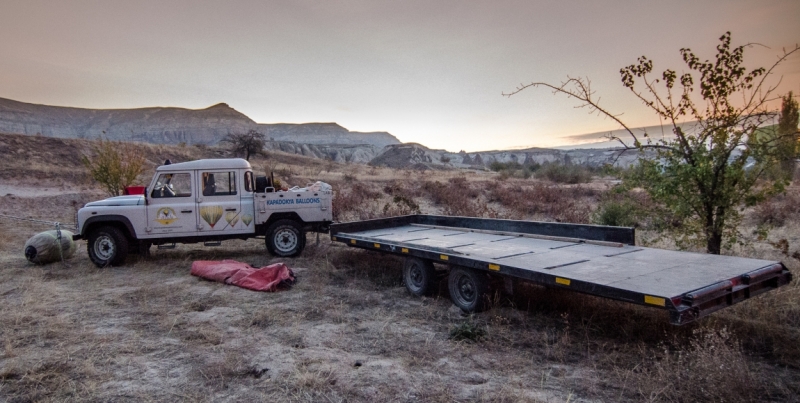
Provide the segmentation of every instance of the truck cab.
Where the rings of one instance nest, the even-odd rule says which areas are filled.
[[[172,246],[177,243],[203,242],[215,246],[228,239],[246,239],[264,235],[269,252],[278,256],[295,256],[303,252],[306,231],[327,232],[332,218],[331,206],[332,191],[329,185],[319,182],[302,188],[296,187],[284,192],[273,188],[268,178],[256,178],[250,163],[243,159],[206,159],[159,166],[143,194],[114,197],[86,204],[78,213],[78,236],[87,240],[87,252],[96,266],[121,265],[129,251],[147,252],[151,245]]]

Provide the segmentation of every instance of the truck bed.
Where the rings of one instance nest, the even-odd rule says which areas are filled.
[[[792,275],[780,262],[746,258],[665,250],[635,246],[633,228],[435,216],[416,215],[332,225],[331,239],[355,247],[428,259],[436,262],[460,265],[546,285],[669,310],[671,323],[684,324],[720,309],[788,283]]]

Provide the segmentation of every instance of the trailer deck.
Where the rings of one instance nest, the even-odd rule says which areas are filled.
[[[680,325],[697,319],[717,310],[786,284],[791,280],[791,274],[780,262],[746,258],[665,250],[636,246],[632,228],[435,216],[415,215],[332,225],[331,231],[332,240],[356,247],[401,255],[413,256],[435,262],[466,267],[541,284],[668,310],[671,323]]]

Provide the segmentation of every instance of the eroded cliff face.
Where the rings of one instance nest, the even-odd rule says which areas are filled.
[[[400,144],[399,140],[387,132],[353,132],[335,123],[316,123],[294,124],[278,123],[276,124],[258,124],[259,131],[265,134],[274,141],[290,141],[298,143],[311,144],[363,145],[365,144],[381,148],[388,145]]]
[[[85,109],[31,104],[0,98],[0,133],[42,135],[47,137],[92,139],[102,137],[113,140],[136,141],[160,144],[198,144],[215,145],[230,133],[244,133],[252,129],[263,133],[270,139],[264,148],[339,162],[417,169],[468,168],[484,169],[494,162],[517,162],[521,164],[556,162],[600,166],[613,163],[620,166],[630,166],[639,156],[636,152],[628,152],[619,157],[619,151],[607,149],[583,149],[573,150],[539,149],[461,153],[429,149],[423,145],[412,143],[403,144],[388,132],[352,132],[335,123],[316,123],[294,124],[283,123],[259,124],[224,103],[197,110],[168,107],[157,107],[133,109]]]
[[[522,150],[506,151],[465,152],[455,153],[442,150],[431,150],[419,144],[408,143],[397,145],[386,146],[379,155],[369,162],[370,165],[398,168],[429,169],[456,168],[474,168],[481,169],[488,168],[493,162],[508,163],[515,162],[524,165],[550,163],[574,164],[600,167],[607,164],[625,167],[630,166],[638,160],[640,154],[635,151],[628,151],[623,153],[620,149],[585,149],[567,150],[535,148]]]
[[[353,145],[328,145],[306,144],[291,142],[270,141],[265,144],[265,150],[274,150],[344,163],[366,164],[382,153],[384,147],[379,147],[367,144]]]
[[[213,145],[219,143],[228,133],[245,133],[250,130],[256,130],[278,141],[289,141],[308,144],[338,144],[347,145],[366,144],[381,148],[387,145],[401,143],[394,136],[385,132],[365,133],[351,132],[335,123],[279,124],[258,124],[245,115],[223,103],[197,110],[171,107],[156,107],[133,109],[87,109],[31,104],[0,98],[0,132],[13,134],[40,135],[48,137],[92,139],[102,137],[113,140],[136,141],[160,144],[200,144]]]
[[[0,132],[63,138],[97,138],[101,136],[113,140],[138,141],[163,144],[177,144],[183,142],[190,144],[217,144],[227,133],[245,131],[257,126],[252,120],[225,104],[218,104],[205,109],[195,110],[181,108],[159,107],[132,109],[86,109],[29,104],[0,98]]]

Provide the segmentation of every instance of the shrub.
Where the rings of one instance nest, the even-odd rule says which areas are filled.
[[[664,206],[654,201],[647,193],[630,189],[620,184],[604,195],[596,210],[592,214],[591,218],[593,223],[601,225],[632,227],[640,227],[647,230],[661,231],[671,231],[681,228],[683,222]]]
[[[664,345],[661,353],[654,357],[647,357],[632,381],[642,399],[649,400],[682,402],[695,401],[714,401],[735,402],[755,401],[757,389],[752,386],[758,383],[755,374],[751,369],[739,343],[725,327],[719,330],[710,330],[696,329],[688,344],[677,342],[673,350]]]
[[[332,202],[333,217],[334,221],[346,221],[371,219],[380,216],[380,208],[377,201],[381,198],[381,193],[371,190],[366,184],[359,182],[345,182],[336,186]]]
[[[489,166],[490,170],[500,173],[500,179],[503,180],[513,177],[527,179],[529,179],[535,171],[539,169],[541,165],[537,163],[522,165],[515,161],[504,163],[498,161],[494,161]]]
[[[595,224],[611,226],[632,227],[639,226],[637,218],[637,207],[629,201],[608,200],[600,204],[597,210],[592,214],[592,220]]]
[[[587,183],[591,181],[592,177],[592,173],[590,169],[583,166],[570,164],[550,163],[546,163],[540,167],[536,172],[536,177],[546,179],[558,183],[576,184],[581,183]]]
[[[406,176],[408,179],[402,181],[398,180],[394,180],[384,185],[383,190],[385,194],[393,197],[396,196],[408,197],[409,198],[419,197],[425,192],[420,187],[415,185],[416,179]]]
[[[421,213],[419,205],[410,198],[398,195],[396,195],[391,203],[385,204],[383,211],[383,216],[388,217],[406,215],[419,214]]]
[[[90,145],[91,155],[82,155],[81,162],[88,168],[93,179],[100,183],[111,196],[119,196],[125,188],[133,184],[138,176],[144,171],[145,155],[135,144],[120,141],[116,142],[104,139],[100,139]]]
[[[422,188],[436,205],[442,206],[443,214],[456,216],[477,217],[496,217],[497,213],[490,209],[485,202],[480,200],[481,191],[471,186],[464,176],[449,179],[447,183],[442,183],[437,181],[433,182],[427,181],[422,183]]]
[[[474,322],[471,316],[469,319],[450,329],[450,339],[457,341],[465,341],[474,342],[481,341],[486,335],[486,331],[484,327]]]
[[[759,205],[754,210],[753,215],[758,225],[770,225],[780,227],[784,225],[789,220],[800,215],[800,194],[795,190],[782,195],[779,195]]]
[[[512,211],[510,218],[523,219],[530,219],[536,216],[544,216],[546,220],[576,223],[586,223],[590,222],[591,206],[597,194],[595,190],[579,186],[573,187],[567,187],[538,182],[536,182],[531,186],[522,187],[516,186],[505,186],[498,184],[492,184],[493,190],[489,192],[490,202],[496,202]]]
[[[490,170],[497,172],[505,170],[514,170],[521,169],[524,167],[516,161],[505,163],[497,161],[493,161],[489,166]]]
[[[629,169],[617,166],[610,164],[603,164],[601,167],[591,170],[603,176],[621,178],[626,175]]]

